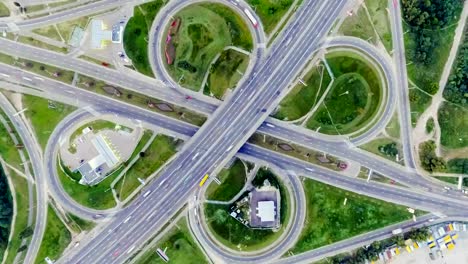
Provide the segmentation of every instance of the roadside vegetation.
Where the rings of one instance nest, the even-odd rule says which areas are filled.
[[[301,78],[305,85],[300,82],[297,83],[288,94],[280,103],[274,115],[277,119],[289,121],[298,119],[306,115],[320,100],[331,81],[331,77],[322,61],[315,66],[314,66]]]
[[[461,44],[458,49],[458,53],[452,69],[452,71],[443,93],[444,97],[449,101],[466,107],[468,106],[468,26],[465,25],[464,32],[464,37],[461,41]]]
[[[426,171],[433,172],[440,172],[445,171],[447,167],[444,159],[436,155],[435,150],[436,146],[434,141],[430,140],[432,141],[427,141],[420,144],[419,149],[419,153],[421,161],[421,165]]]
[[[10,12],[7,6],[2,2],[0,2],[0,17],[6,17],[10,16]]]
[[[154,77],[148,57],[148,48],[149,30],[150,30],[154,19],[159,11],[166,2],[162,0],[157,0],[134,7],[134,16],[127,22],[123,35],[123,43],[126,55],[132,60],[133,66],[141,73],[151,77]]]
[[[281,226],[279,231],[275,232],[271,230],[252,229],[246,226],[231,216],[230,216],[228,212],[230,205],[223,205],[206,203],[204,211],[208,226],[217,241],[230,248],[237,251],[250,251],[259,250],[273,243],[284,231],[289,222],[290,206],[289,196],[286,189],[276,176],[269,170],[261,168],[252,182],[253,186],[257,186],[262,183],[267,178],[271,184],[279,188],[281,196],[280,214]]]
[[[295,0],[284,0],[280,1],[272,0],[247,0],[246,2],[253,8],[260,18],[263,25],[264,29],[267,34],[270,34],[283,17],[291,7]]]
[[[57,124],[65,117],[76,109],[75,107],[38,97],[30,95],[23,94],[22,105],[26,108],[25,115],[30,121],[34,130],[39,143],[43,149],[45,149],[50,135],[54,129]]]
[[[205,116],[191,110],[153,98],[141,93],[139,93],[111,85],[99,80],[83,75],[79,75],[77,82],[77,87],[109,97],[127,103],[152,111],[186,122],[199,126],[201,126],[206,120]]]
[[[244,163],[240,159],[236,159],[231,167],[222,169],[220,173],[217,176],[221,183],[219,186],[216,182],[211,182],[206,191],[206,198],[209,200],[225,201],[229,201],[237,195],[241,191],[244,186],[246,182],[246,169]]]
[[[411,115],[411,122],[413,127],[415,127],[418,119],[431,104],[432,100],[432,97],[425,92],[419,89],[419,88],[414,87],[409,90],[409,96]]]
[[[434,124],[434,120],[432,117],[428,119],[426,123],[426,133],[432,133],[434,129],[435,123]]]
[[[57,168],[57,172],[61,183],[63,188],[68,195],[74,200],[80,204],[90,208],[97,209],[107,209],[115,207],[116,203],[111,191],[110,185],[117,175],[122,171],[122,167],[119,168],[105,179],[99,183],[92,186],[82,185],[78,183],[82,176],[78,173],[72,173],[68,168],[60,166],[58,163]]]
[[[25,44],[43,49],[44,49],[57,52],[60,53],[66,53],[68,52],[68,48],[64,47],[60,47],[43,42],[32,37],[26,36],[18,36],[17,41]]]
[[[448,183],[457,185],[458,183],[458,177],[452,177],[438,176],[434,176],[435,179]]]
[[[156,137],[147,149],[138,153],[139,157],[138,161],[128,169],[124,176],[114,187],[120,200],[124,200],[141,184],[138,178],[145,180],[164,165],[176,152],[177,147],[181,142],[181,141],[162,134],[156,136]],[[131,161],[130,159],[127,163]]]
[[[239,81],[242,77],[246,70],[248,66],[249,60],[249,56],[232,49],[228,49],[221,52],[219,58],[212,64],[210,69],[208,78],[204,88],[203,93],[207,95],[213,96],[219,99],[222,99],[227,89],[234,89]]]
[[[321,133],[330,134],[350,134],[366,126],[373,118],[376,114],[382,100],[382,85],[377,70],[364,59],[356,54],[348,52],[334,52],[328,55],[326,59],[336,79],[334,80],[331,88],[321,105],[313,115],[307,120],[306,127],[315,130],[319,128]]]
[[[294,144],[284,140],[263,134],[255,133],[249,138],[248,142],[267,149],[286,155],[314,164],[325,167],[332,170],[338,171],[342,170],[338,166],[343,162],[339,159],[331,155],[327,155],[322,152],[307,148],[301,145]]]
[[[76,232],[79,233],[83,231],[88,231],[92,229],[96,226],[96,223],[95,223],[91,221],[85,220],[77,216],[70,213],[67,213],[67,222],[68,226]]]
[[[17,148],[10,134],[10,133],[14,133],[19,141],[19,144],[22,144],[21,139],[16,131],[13,127],[13,125],[9,119],[4,115],[5,120],[10,123],[12,131],[8,131],[3,125],[4,124],[0,123],[0,155],[8,164],[21,171],[24,171],[21,158]]]
[[[35,263],[37,264],[44,263],[46,256],[53,260],[58,260],[61,255],[65,249],[71,242],[71,234],[61,220],[57,215],[53,208],[49,204],[47,212],[47,220],[45,234],[38,252]]]
[[[16,212],[14,225],[11,229],[11,232],[13,232],[12,239],[8,244],[7,251],[8,253],[4,263],[9,264],[13,264],[15,258],[17,254],[26,250],[28,246],[22,247],[21,246],[22,239],[28,237],[27,235],[29,232],[31,236],[33,232],[24,231],[28,229],[28,217],[29,210],[25,210],[29,207],[29,196],[28,185],[27,180],[23,177],[17,174],[13,170],[9,170],[10,180],[12,182],[15,193],[16,207]],[[31,226],[29,228],[32,231]]]
[[[385,129],[385,130],[389,136],[396,139],[400,138],[400,131],[399,118],[397,113],[394,113],[393,117],[392,118]]]
[[[400,152],[401,146],[396,142],[392,139],[386,138],[379,138],[371,141],[365,144],[360,146],[361,148],[370,152],[378,155],[392,161],[396,161],[396,157]]]
[[[167,248],[166,253],[170,260],[170,263],[175,264],[196,264],[209,263],[199,246],[192,236],[188,228],[187,219],[184,217],[178,221],[176,225],[169,230],[161,239],[161,240],[149,249],[141,258],[136,261],[137,264],[162,264],[166,263],[159,256],[156,252],[157,248],[159,248],[163,250]]]
[[[468,108],[460,106],[445,102],[440,106],[438,113],[438,120],[441,130],[441,134],[440,143],[444,146],[450,149],[466,147],[468,146]]]
[[[183,86],[196,91],[200,90],[205,75],[209,69],[211,63],[217,54],[222,53],[223,49],[228,46],[235,46],[250,52],[253,46],[252,38],[248,27],[245,21],[234,11],[225,5],[216,3],[204,3],[200,4],[193,4],[181,10],[175,15],[173,20],[165,31],[167,35],[162,42],[164,43],[162,52],[165,59],[165,65],[172,78]],[[210,90],[215,92],[217,88],[211,86]]]
[[[372,23],[375,29],[377,34],[388,52],[392,50],[392,43],[390,21],[389,14],[387,10],[388,6],[388,1],[384,0],[366,0],[364,1]]]
[[[11,229],[12,220],[13,212],[13,203],[11,194],[7,179],[3,168],[0,165],[0,259],[3,259],[4,254],[6,249],[7,249],[8,241]]]
[[[455,159],[449,160],[447,163],[448,170],[453,173],[466,174],[464,175],[468,174],[468,158],[457,158]],[[464,178],[464,184],[466,179],[467,181],[467,178]]]
[[[430,94],[435,94],[439,88],[438,83],[451,48],[455,32],[457,21],[459,19],[463,1],[459,0],[449,0],[441,1],[429,0],[425,1],[421,0],[406,0],[401,2],[402,6],[402,14],[405,24],[405,31],[409,30],[405,35],[405,44],[406,56],[408,63],[408,76],[419,88]]]
[[[404,206],[397,205],[347,191],[322,183],[313,180],[305,179],[304,186],[306,195],[307,207],[306,223],[304,227],[300,238],[296,244],[291,250],[295,254],[303,252],[323,246],[373,230],[406,220],[411,219],[412,215],[408,212]],[[346,204],[343,203],[347,199]]]

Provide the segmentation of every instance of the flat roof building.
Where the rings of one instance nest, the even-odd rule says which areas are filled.
[[[259,201],[258,204],[257,211],[257,215],[260,219],[261,222],[271,222],[275,221],[276,210],[275,205],[273,201]]]
[[[109,42],[116,43],[122,43],[122,36],[123,28],[120,24],[116,24],[112,26],[112,30],[108,30],[106,26],[102,20],[94,19],[91,22],[91,48],[96,49],[101,49],[105,47]]]
[[[77,170],[81,173],[82,177],[81,182],[87,184],[93,184],[101,180],[106,173],[108,172],[120,162],[120,158],[119,158],[117,153],[113,150],[111,145],[110,145],[102,134],[94,136],[91,141],[94,148],[97,152],[96,156],[87,162],[82,164]]]
[[[249,193],[250,203],[250,227],[255,228],[269,229],[273,229],[278,228],[280,224],[279,215],[280,208],[279,207],[280,199],[279,190],[271,186],[266,187],[262,187],[258,189],[254,189]]]

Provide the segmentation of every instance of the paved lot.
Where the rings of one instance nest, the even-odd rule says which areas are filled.
[[[459,232],[460,237],[455,241],[457,242],[456,247],[452,250],[448,250],[446,249],[442,250],[443,258],[440,257],[435,260],[431,260],[429,256],[429,248],[421,248],[411,253],[406,252],[395,258],[390,262],[393,264],[464,264],[468,263],[468,232]]]

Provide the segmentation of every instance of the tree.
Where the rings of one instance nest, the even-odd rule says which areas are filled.
[[[147,155],[146,154],[144,151],[141,151],[139,154],[140,157],[143,158]]]

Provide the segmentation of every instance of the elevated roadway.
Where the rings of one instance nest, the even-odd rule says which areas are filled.
[[[246,81],[246,85],[241,87],[219,108],[215,112],[205,124],[179,153],[177,158],[167,166],[165,170],[156,181],[150,184],[149,188],[155,188],[165,180],[164,184],[169,186],[164,199],[155,199],[156,195],[152,192],[146,198],[145,202],[131,207],[126,213],[127,218],[120,218],[113,222],[101,235],[82,247],[70,258],[64,257],[61,261],[76,263],[88,263],[92,262],[107,263],[123,263],[134,248],[141,245],[148,238],[149,233],[159,229],[187,200],[196,187],[198,182],[204,174],[216,172],[224,163],[234,155],[237,150],[268,114],[260,109],[271,107],[291,78],[297,74],[315,49],[319,41],[330,28],[336,16],[344,8],[345,1],[306,2],[297,12],[302,14],[286,29],[284,38],[275,45],[273,50],[279,56],[267,58],[263,67]],[[294,37],[297,41],[287,48],[285,44],[288,37]],[[152,214],[153,219],[149,223],[143,220]],[[121,225],[126,225],[125,229],[114,229]],[[144,210],[147,205],[153,210]],[[294,52],[301,49],[302,53]],[[109,240],[115,243],[109,244]],[[287,55],[288,59],[283,58]]]

